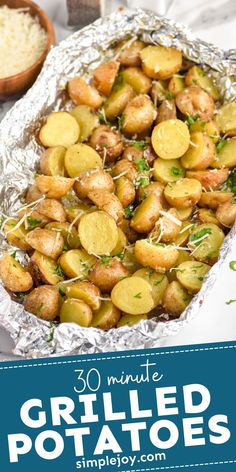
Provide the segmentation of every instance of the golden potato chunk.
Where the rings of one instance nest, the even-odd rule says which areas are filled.
[[[140,68],[136,67],[129,67],[125,69],[124,70],[122,75],[125,81],[126,82],[133,87],[133,88],[137,94],[147,94],[150,90],[152,86],[152,82],[149,77],[146,76]]]
[[[191,134],[190,139],[190,144],[189,148],[186,152],[181,158],[181,162],[182,166],[186,169],[201,170],[205,170],[214,160],[216,156],[215,145],[210,137],[200,132],[196,132]]]
[[[130,223],[132,228],[139,233],[148,233],[154,228],[155,224],[159,217],[162,207],[159,198],[153,193],[149,194],[143,202],[138,206],[134,212],[133,216]]]
[[[125,234],[122,230],[122,229],[118,227],[118,239],[117,243],[115,247],[111,253],[111,256],[114,256],[119,255],[123,252],[125,247],[127,244],[127,238]]]
[[[40,175],[35,178],[35,180],[36,184],[40,191],[41,192],[49,198],[55,199],[59,199],[61,198],[68,193],[68,192],[72,187],[74,183],[74,180],[69,178],[57,176],[50,176]]]
[[[100,295],[100,291],[98,287],[97,287],[93,284],[89,282],[83,281],[79,281],[69,285],[65,285],[65,293],[68,298],[78,299],[83,301],[93,310],[97,310],[100,308],[101,304]]]
[[[174,96],[172,97],[176,97],[178,93],[184,90],[185,86],[185,84],[184,77],[182,77],[178,75],[173,75],[170,80],[168,86],[168,88],[169,92]]]
[[[29,232],[26,237],[26,241],[31,247],[45,255],[55,260],[59,257],[63,250],[64,246],[64,240],[60,233],[46,229],[39,228],[35,228],[35,229]]]
[[[51,220],[57,221],[62,223],[66,221],[66,214],[65,210],[63,206],[58,200],[51,198],[45,198],[45,199],[38,203],[36,207],[37,212],[45,218],[45,217],[50,219]]]
[[[161,80],[157,81],[153,81],[152,83],[152,86],[150,94],[155,106],[156,106],[162,102],[166,97],[168,93],[168,82],[166,81]]]
[[[219,100],[220,96],[219,90],[218,89],[214,84],[213,79],[208,75],[198,66],[195,65],[189,69],[185,76],[185,81],[188,86],[192,85],[196,85],[200,87],[206,92],[215,100]]]
[[[63,273],[60,267],[55,260],[52,259],[37,251],[35,251],[31,257],[29,265],[29,271],[33,278],[36,285],[46,284],[55,285],[59,283],[63,280]]]
[[[47,149],[42,156],[40,160],[40,169],[43,174],[50,176],[64,176],[65,174],[64,164],[64,160],[66,149],[62,146],[56,146]]]
[[[112,328],[116,326],[120,319],[121,315],[121,313],[115,305],[109,300],[105,301],[102,301],[101,307],[96,311],[94,313],[92,321],[91,326],[105,330],[111,329]]]
[[[180,315],[185,309],[187,307],[191,300],[191,296],[190,296],[185,288],[181,286],[181,284],[177,281],[172,281],[168,286],[164,294],[163,301],[163,305],[167,311],[168,311],[176,315]]]
[[[124,216],[124,211],[121,203],[117,196],[105,190],[96,190],[88,193],[88,197],[97,207],[99,209],[106,212],[107,213],[117,222],[121,220]]]
[[[233,102],[223,105],[216,115],[216,123],[223,134],[232,135],[232,136],[236,135],[236,101],[233,101]]]
[[[234,202],[230,202],[230,201],[225,203],[218,206],[216,213],[216,217],[219,222],[224,226],[230,228],[234,224],[236,217],[236,203]]]
[[[99,126],[99,119],[94,109],[86,105],[78,105],[78,106],[72,109],[71,114],[76,120],[79,126],[80,130],[79,141],[82,142],[87,141],[91,135],[94,129]]]
[[[172,119],[176,119],[176,108],[174,100],[163,100],[163,101],[159,107],[158,109],[158,113],[156,121],[156,124],[158,124],[164,121]]]
[[[201,184],[198,180],[194,179],[183,178],[175,182],[168,183],[164,191],[165,197],[169,204],[177,208],[188,208],[193,206],[200,200],[202,193],[202,188]]]
[[[103,99],[95,88],[88,84],[86,82],[82,77],[75,77],[69,81],[68,86],[68,91],[69,95],[73,102],[77,105],[86,105],[93,108],[99,108],[103,101]],[[70,143],[73,144],[75,143]]]
[[[211,120],[207,122],[198,119],[191,124],[190,125],[190,129],[191,133],[197,132],[201,132],[205,134],[210,137],[215,145],[220,139],[220,132],[218,126],[217,126],[215,121]]]
[[[115,258],[111,259],[105,256],[98,261],[93,267],[89,275],[89,280],[94,283],[98,287],[99,287],[101,291],[106,293],[110,292],[115,285],[123,278],[128,276],[129,272],[125,266],[121,262],[121,261]]]
[[[60,311],[60,321],[63,323],[75,323],[83,327],[87,327],[90,326],[92,319],[92,311],[90,307],[83,301],[76,299],[66,299],[63,304]]]
[[[185,177],[185,170],[182,166],[179,159],[172,159],[166,160],[161,158],[157,158],[154,162],[154,166],[153,175],[154,179],[164,183],[173,182],[177,181],[181,178]]]
[[[135,193],[135,188],[133,184],[129,179],[124,176],[121,176],[116,182],[116,194],[121,203],[124,208],[130,205],[135,199],[136,191]]]
[[[148,266],[154,269],[159,272],[164,272],[168,270],[175,265],[178,258],[178,250],[171,246],[158,243],[159,244],[155,244],[145,239],[136,241],[135,246],[135,256],[137,260],[140,264],[144,266]]]
[[[222,230],[216,225],[212,223],[198,225],[191,233],[189,237],[189,241],[188,245],[194,253],[194,258],[201,262],[205,262],[209,264],[212,264],[217,261],[219,255],[219,251],[225,236]]]
[[[105,116],[108,120],[114,120],[118,115],[122,114],[122,113],[126,106],[133,97],[134,97],[135,93],[132,87],[128,84],[124,84],[120,86],[115,86],[109,97],[106,100],[104,104],[104,108]]]
[[[129,66],[139,66],[141,62],[140,58],[140,54],[141,50],[145,47],[145,43],[139,40],[135,40],[131,39],[133,40],[127,40],[120,42],[116,48],[116,50],[118,57],[118,59],[122,65]]]
[[[200,289],[204,280],[205,276],[210,269],[210,266],[202,262],[192,261],[187,261],[182,263],[178,266],[178,270],[176,274],[178,280],[183,287],[187,289],[188,292],[193,293],[197,293]]]
[[[207,94],[204,90],[197,86],[189,86],[182,91],[177,94],[176,99],[176,104],[179,110],[185,115],[194,117],[194,116],[198,115],[200,119],[204,121],[212,120],[215,108],[214,102],[211,96]]]
[[[31,313],[44,320],[48,321],[52,321],[59,315],[60,307],[60,298],[58,290],[54,287],[50,285],[43,285],[34,289],[26,296],[24,304],[26,310]]]
[[[79,134],[80,130],[77,122],[73,116],[66,112],[52,112],[48,117],[46,123],[42,127],[39,134],[39,139],[42,144],[46,147],[62,146],[66,148],[74,144],[79,138]]]
[[[182,65],[182,52],[174,48],[157,45],[150,45],[144,48],[143,48],[140,54],[142,65],[143,70],[147,76],[156,79],[167,79],[180,70]]]
[[[97,190],[106,190],[110,192],[113,192],[115,186],[112,177],[108,173],[96,168],[97,169],[92,169],[86,172],[83,172],[78,176],[74,185],[74,189],[79,198],[83,199],[87,197],[89,192]]]
[[[233,139],[229,139],[222,141],[223,145],[221,149],[218,152],[215,159],[212,164],[212,167],[219,168],[226,167],[231,168],[236,166],[236,138],[231,138]],[[221,143],[220,141],[219,146]]]
[[[197,216],[198,214],[198,219],[199,219],[201,223],[213,223],[217,225],[219,225],[219,222],[216,217],[216,213],[212,210],[207,208],[200,208],[198,211]]]
[[[157,155],[163,159],[175,159],[181,157],[187,150],[189,146],[190,142],[190,136],[188,128],[186,124],[182,121],[178,119],[170,119],[172,120],[167,120],[160,123],[154,127],[151,138],[152,145]]]
[[[84,248],[89,254],[102,255],[109,255],[116,245],[118,240],[118,230],[115,222],[113,218],[104,211],[96,211],[83,216],[80,220],[78,230],[81,243]]]
[[[70,178],[76,177],[82,172],[88,171],[93,168],[102,168],[103,166],[102,161],[98,153],[88,145],[82,143],[78,143],[68,148],[65,155],[65,168]]]
[[[93,83],[96,88],[101,94],[106,96],[110,94],[112,88],[116,78],[120,65],[121,64],[117,61],[110,61],[100,64],[93,72]]]
[[[78,277],[82,279],[86,279],[91,268],[96,262],[96,258],[94,256],[90,255],[83,250],[77,249],[73,249],[66,252],[64,252],[60,258],[60,265],[62,268],[64,273],[70,278]]]
[[[0,259],[0,277],[5,288],[6,288],[12,292],[25,292],[31,289],[33,285],[33,281],[31,276],[29,272],[12,256],[8,254],[4,254]]]
[[[138,176],[138,172],[135,164],[127,159],[121,159],[120,161],[116,162],[112,170],[112,175],[114,179],[114,177],[117,179],[124,176],[132,182],[134,183],[135,180]]]
[[[160,212],[161,216],[156,223],[154,228],[150,234],[150,238],[155,241],[156,240],[166,243],[173,242],[177,237],[182,227],[182,222],[178,218],[178,214],[176,208],[172,208],[166,212],[162,210]]]
[[[60,233],[64,240],[64,249],[76,249],[80,247],[81,245],[79,237],[77,232],[74,226],[72,226],[68,223],[62,223],[55,221],[56,222],[51,222],[46,225],[45,228],[56,232],[56,233]]]
[[[149,129],[151,126],[156,116],[156,111],[152,102],[149,96],[140,94],[135,97],[129,101],[123,112],[124,118],[123,122],[122,129],[125,134],[132,135],[139,134]]]
[[[202,186],[205,190],[215,190],[227,180],[229,173],[229,169],[225,168],[220,168],[222,169],[209,169],[201,171],[196,171],[192,170],[186,172],[186,176],[187,178],[199,180]]]
[[[165,274],[156,272],[157,271],[152,270],[149,268],[143,268],[138,270],[132,275],[135,277],[140,277],[148,281],[152,288],[152,295],[154,302],[155,307],[161,304],[163,296],[168,284],[168,280]]]
[[[42,193],[41,193],[35,183],[28,188],[26,195],[26,203],[29,204],[34,202],[42,198],[44,198],[43,197]]]
[[[203,192],[199,201],[199,206],[204,207],[208,207],[214,210],[221,204],[225,203],[231,200],[233,196],[233,192],[211,191],[209,192]]]
[[[128,277],[118,282],[114,287],[111,293],[112,302],[117,308],[124,312],[132,315],[136,315],[143,314],[147,313],[154,308],[154,302],[152,296],[152,287],[147,281],[140,277],[136,277]]]
[[[120,132],[109,127],[105,125],[101,125],[95,129],[90,139],[90,145],[99,153],[103,160],[103,163],[113,162],[122,154],[124,147],[122,139]]]
[[[16,225],[18,224],[18,220],[11,218],[10,218],[5,221],[2,229],[3,229],[5,235],[8,242],[14,246],[22,250],[27,251],[31,249],[31,247],[25,240],[27,233],[26,229],[25,229],[23,224],[22,224],[15,229]]]

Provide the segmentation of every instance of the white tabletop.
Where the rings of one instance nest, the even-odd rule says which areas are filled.
[[[236,340],[236,302],[229,305],[225,302],[231,299],[236,299],[236,272],[229,271],[229,260],[236,260],[236,247],[232,248],[224,269],[221,273],[214,287],[202,306],[197,317],[176,335],[167,337],[162,340],[162,346],[178,345]],[[130,5],[140,6],[145,5],[150,7],[154,5],[161,9],[157,13],[162,13],[163,6],[169,5],[166,16],[180,22],[184,23],[191,28],[195,35],[224,49],[231,49],[236,48],[236,0],[195,0],[194,4],[188,0],[134,0],[130,0]],[[58,42],[72,33],[66,26],[67,19],[66,8],[66,0],[38,0],[37,2],[47,13],[53,21]],[[13,344],[6,332],[0,331],[0,360],[8,359],[16,358],[10,354]],[[0,119],[11,106],[13,102],[0,104]],[[110,11],[112,2],[105,0],[104,3]],[[116,7],[126,1],[115,1]]]

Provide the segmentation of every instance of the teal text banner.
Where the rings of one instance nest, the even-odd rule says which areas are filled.
[[[114,472],[179,471],[236,472],[236,384],[235,380],[236,342],[226,343],[166,348],[65,357],[6,362],[0,363],[0,470],[4,472],[35,472],[41,470],[45,472]]]

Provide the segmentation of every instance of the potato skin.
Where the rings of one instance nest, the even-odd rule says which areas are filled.
[[[128,84],[123,84],[123,85],[119,87],[114,89],[106,100],[104,104],[104,109],[106,118],[109,120],[113,120],[119,115],[123,112],[126,106],[133,97],[134,97],[135,93],[132,87]]]
[[[141,59],[142,63],[142,68],[146,75],[151,78],[158,79],[166,79],[170,78],[173,74],[179,71],[182,65],[182,53],[174,48],[166,47],[158,45],[149,45],[142,50],[140,54]]]
[[[88,193],[88,197],[98,208],[99,209],[104,211],[114,218],[115,221],[118,222],[124,217],[124,211],[121,203],[117,196],[105,190],[96,190]]]
[[[139,233],[148,233],[154,228],[155,224],[159,217],[162,207],[159,198],[153,193],[149,194],[145,199],[136,209],[130,223],[132,228]]]
[[[132,42],[128,40],[129,41],[123,41],[116,46],[116,51],[118,54],[118,59],[122,65],[129,66],[139,66],[141,62],[140,57],[140,52],[145,46],[145,45],[142,41],[138,40],[132,41]]]
[[[72,187],[74,183],[74,179],[66,178],[67,177],[53,176],[48,176],[40,175],[35,178],[35,182],[40,191],[41,192],[49,198],[58,199],[66,195],[66,194]]]
[[[106,293],[110,292],[117,282],[119,282],[123,277],[127,277],[129,275],[129,271],[124,266],[118,259],[114,258],[103,264],[102,262],[98,261],[93,267],[89,275],[89,280],[94,283],[98,287],[99,287],[101,291]]]
[[[117,61],[109,61],[99,65],[94,71],[93,74],[93,83],[96,88],[101,94],[106,96],[110,94],[112,88],[118,72],[120,65],[121,64]]]
[[[64,240],[60,233],[56,233],[53,231],[46,229],[36,228],[28,233],[26,237],[26,241],[31,247],[45,255],[55,260],[59,257],[63,250],[64,244]]]
[[[44,175],[53,176],[64,176],[65,174],[64,164],[64,160],[66,149],[62,146],[54,146],[56,147],[49,148],[45,151],[40,160],[40,170]]]
[[[181,164],[187,169],[200,170],[205,170],[214,160],[216,156],[216,152],[214,143],[210,137],[200,132],[191,133],[190,146],[186,153],[182,156],[181,160]]]
[[[143,150],[141,149],[139,149],[131,144],[127,146],[126,146],[122,155],[122,159],[126,159],[131,162],[135,162],[135,161],[143,158]]]
[[[112,162],[116,160],[122,153],[124,148],[121,135],[119,131],[113,130],[109,127],[105,125],[100,125],[94,130],[90,139],[90,144],[101,156],[101,157],[105,156],[105,162]]]
[[[136,67],[129,67],[123,70],[123,77],[126,82],[133,87],[133,88],[137,94],[147,94],[150,90],[152,86],[152,82],[149,77],[146,76],[140,68]]]
[[[112,176],[117,178],[123,176],[124,176],[132,182],[136,181],[135,180],[138,176],[138,172],[136,167],[134,163],[126,159],[121,159],[120,161],[116,162],[112,170]]]
[[[4,286],[12,292],[25,292],[31,289],[33,285],[33,280],[29,272],[17,261],[13,257],[8,254],[4,254],[0,259],[0,277]]]
[[[112,177],[107,173],[102,170],[98,169],[92,169],[92,170],[85,172],[80,173],[74,185],[74,189],[79,198],[83,199],[87,197],[89,192],[97,190],[106,190],[113,193],[114,187],[114,183]]]
[[[167,311],[172,313],[176,315],[180,315],[185,309],[191,300],[191,296],[190,296],[185,288],[181,286],[181,284],[177,281],[172,281],[168,286],[164,294],[163,301],[163,305],[166,309]]]
[[[68,91],[69,95],[73,102],[77,105],[86,105],[93,108],[98,108],[102,105],[103,100],[96,89],[85,82],[85,80],[81,77],[75,77],[68,82]]]
[[[42,216],[48,218],[51,220],[57,221],[62,223],[66,221],[66,214],[63,206],[58,200],[54,199],[48,199],[46,198],[37,204],[36,209],[39,213],[40,215],[44,215]]]
[[[130,243],[134,243],[138,238],[138,234],[130,225],[130,220],[123,218],[118,224],[118,230],[119,228],[123,231],[127,238]]]
[[[63,280],[63,275],[58,275],[57,271],[58,265],[56,261],[44,255],[37,251],[35,251],[31,257],[30,262],[28,268],[36,286],[43,284],[55,285],[59,283]]]
[[[192,170],[186,172],[186,176],[187,178],[199,180],[199,181],[202,185],[202,187],[206,190],[214,190],[216,189],[227,180],[229,173],[229,169],[225,168],[221,168],[223,169],[209,169],[201,171],[196,171]]]
[[[92,321],[91,326],[105,330],[111,329],[111,328],[115,327],[120,319],[121,315],[121,313],[115,305],[109,300],[107,301],[102,301],[101,307],[96,311],[94,312]]]
[[[148,266],[160,272],[164,272],[168,270],[175,265],[178,258],[178,250],[169,246],[170,245],[166,246],[161,244],[155,245],[151,243],[146,239],[136,241],[135,246],[135,256],[138,261],[144,266]]]
[[[190,68],[187,72],[185,76],[185,79],[186,85],[194,85],[194,84],[200,87],[204,90],[215,100],[219,100],[220,96],[219,91],[216,86],[215,86],[211,77],[206,74],[205,73],[201,68],[195,65],[194,66]]]
[[[60,297],[57,288],[50,285],[43,285],[34,289],[26,296],[24,304],[25,309],[31,313],[44,320],[52,321],[59,315],[60,305]]]
[[[176,99],[176,104],[179,110],[185,115],[195,116],[197,113],[202,121],[210,121],[213,117],[215,107],[213,99],[203,90],[197,86],[189,86],[182,91],[177,94]]]
[[[234,224],[236,217],[236,204],[233,202],[228,201],[228,202],[222,204],[218,206],[216,213],[216,217],[220,223],[221,224],[226,227],[229,228]]]
[[[158,107],[158,112],[157,116],[156,123],[157,124],[163,121],[171,119],[176,119],[177,115],[176,112],[176,108],[174,100],[164,100],[161,104],[159,108]]]
[[[183,178],[178,180],[177,182],[173,182],[167,185],[164,191],[165,197],[169,204],[177,208],[183,209],[191,207],[195,205],[200,200],[202,193],[202,186],[198,180],[192,179]]]
[[[78,281],[69,285],[65,286],[65,292],[67,297],[70,298],[77,298],[83,301],[88,305],[89,305],[92,310],[97,310],[100,308],[101,304],[100,295],[100,291],[98,287],[91,283],[86,281]]]
[[[233,192],[212,191],[214,192],[209,191],[211,192],[206,192],[202,193],[202,195],[198,203],[200,207],[206,207],[210,208],[214,210],[218,208],[218,206],[231,200],[233,196]]]
[[[116,195],[124,208],[131,204],[135,199],[136,194],[135,189],[135,188],[132,182],[124,176],[121,176],[116,182]]]
[[[156,116],[156,112],[153,104],[149,96],[145,95],[138,95],[129,102],[124,110],[124,120],[122,129],[124,133],[130,135],[139,134],[146,130],[150,128]]]
[[[43,197],[43,195],[38,188],[36,184],[34,184],[30,186],[29,187],[26,194],[26,203],[29,204],[34,202],[37,200],[38,200]]]
[[[30,251],[31,247],[25,240],[25,238],[27,234],[27,232],[23,224],[15,230],[14,227],[18,224],[18,220],[14,219],[11,219],[7,220],[2,229],[8,242],[18,248],[25,251]]]

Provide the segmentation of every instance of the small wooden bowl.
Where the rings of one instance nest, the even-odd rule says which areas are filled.
[[[52,23],[51,22],[44,11],[33,2],[29,0],[0,0],[0,7],[5,5],[11,8],[28,8],[30,16],[37,16],[40,24],[45,30],[48,36],[45,48],[38,60],[31,66],[22,72],[15,75],[4,78],[0,78],[0,101],[5,101],[11,98],[20,96],[29,89],[36,79],[42,67],[44,61],[52,45],[55,45],[55,35]]]

